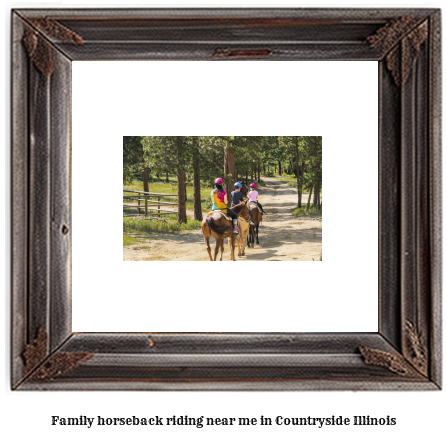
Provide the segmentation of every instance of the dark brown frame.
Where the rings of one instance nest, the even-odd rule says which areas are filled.
[[[12,388],[26,390],[48,389],[205,390],[428,390],[441,388],[441,62],[440,9],[278,9],[74,10],[13,10],[12,16]],[[226,61],[234,59],[279,61],[284,60],[378,60],[379,90],[379,333],[217,333],[71,333],[71,60],[113,60],[144,59],[180,59]]]

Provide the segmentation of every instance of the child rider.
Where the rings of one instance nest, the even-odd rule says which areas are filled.
[[[211,192],[211,199],[213,203],[212,210],[219,210],[231,217],[233,222],[233,233],[238,234],[239,232],[237,228],[237,214],[233,211],[227,208],[226,203],[227,205],[227,196],[226,192],[223,188],[223,179],[218,177],[215,181],[213,190]]]

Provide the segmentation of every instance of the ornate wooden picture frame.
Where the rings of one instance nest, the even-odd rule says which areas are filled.
[[[432,390],[441,388],[441,60],[440,9],[174,9],[99,10],[25,9],[12,11],[12,359],[11,388],[25,390],[221,390]],[[75,60],[157,60],[161,59],[202,61],[363,60],[378,61],[379,93],[379,327],[378,333],[72,333],[71,322],[71,62]]]

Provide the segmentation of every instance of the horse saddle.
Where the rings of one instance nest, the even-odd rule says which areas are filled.
[[[261,213],[261,210],[258,205],[257,203],[251,202],[249,203],[249,207],[250,209],[257,208]]]
[[[221,213],[224,217],[226,219],[232,221],[232,218],[225,213],[221,210],[213,210],[208,214]]]

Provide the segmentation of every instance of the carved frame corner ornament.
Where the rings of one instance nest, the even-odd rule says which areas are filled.
[[[429,373],[427,355],[427,345],[424,338],[421,333],[417,331],[414,325],[411,321],[407,320],[405,327],[405,336],[407,345],[405,350],[406,356],[413,366],[424,376],[428,377]]]
[[[27,345],[23,355],[26,371],[29,375],[29,380],[40,380],[53,379],[68,373],[78,367],[81,363],[90,359],[95,355],[93,353],[79,352],[56,352],[52,354],[48,354],[48,336],[44,328],[39,328],[37,336],[32,343]]]
[[[402,355],[398,354],[370,348],[362,346],[360,346],[359,349],[363,359],[366,364],[375,366],[384,367],[392,372],[405,377],[412,378],[418,378],[422,380],[423,376],[418,372],[414,368]]]
[[[442,241],[441,168],[441,11],[436,9],[112,9],[55,9],[20,9],[12,11],[12,85],[11,174],[12,284],[11,388],[22,390],[399,390],[437,390],[442,387],[441,316]],[[72,61],[175,60],[227,62],[234,59],[259,62],[323,60],[347,61],[362,60],[378,62],[379,106],[378,114],[379,138],[379,329],[377,333],[220,333],[210,330],[205,333],[72,333],[71,231]]]
[[[25,30],[23,37],[23,44],[29,57],[40,72],[48,77],[52,75],[54,69],[53,48],[50,41],[54,39],[79,45],[84,45],[85,43],[82,37],[61,24],[56,20],[45,17],[41,18],[29,18],[29,24]]]
[[[424,342],[422,335],[416,329],[414,325],[411,321],[407,320],[405,324],[404,334],[405,346],[403,354],[399,354],[394,352],[388,352],[366,347],[367,346],[360,346],[359,349],[363,359],[366,364],[384,367],[397,374],[413,378],[413,377],[428,378],[427,346]]]
[[[367,37],[367,41],[373,49],[383,52],[388,52],[386,56],[386,65],[398,86],[405,84],[415,64],[415,60],[418,55],[422,44],[426,42],[428,37],[429,28],[428,19],[420,24],[418,19],[414,17],[401,17],[392,20],[374,34]]]

